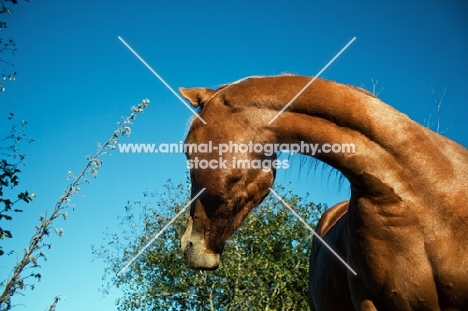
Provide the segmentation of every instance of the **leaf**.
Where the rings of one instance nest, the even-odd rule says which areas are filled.
[[[31,201],[31,197],[30,199],[28,191],[24,191],[26,192],[23,192],[19,194],[18,193],[18,198],[22,200],[27,203],[29,203]]]
[[[0,216],[6,219],[7,220],[12,220],[12,217],[8,215],[4,214],[1,214]]]

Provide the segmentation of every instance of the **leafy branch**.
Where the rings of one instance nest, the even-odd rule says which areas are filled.
[[[28,203],[35,197],[35,194],[30,194],[27,190],[16,195],[16,199],[7,197],[4,194],[4,188],[9,188],[13,189],[19,185],[19,181],[20,165],[24,165],[25,155],[22,154],[19,147],[20,143],[26,139],[24,128],[27,123],[24,119],[21,123],[13,123],[7,136],[0,140],[0,155],[2,158],[0,161],[0,221],[4,220],[11,221],[13,217],[11,213],[16,213],[24,211],[18,208],[12,209],[16,204],[21,201]],[[0,240],[6,238],[12,238],[12,232],[1,225],[0,229]],[[9,122],[14,122],[15,116],[11,112],[7,118]],[[0,245],[0,256],[5,253]],[[35,141],[29,137],[28,142],[30,143]]]
[[[10,38],[11,39],[4,40],[3,36],[3,29],[7,29],[7,22],[0,18],[0,29],[2,33],[0,33],[0,55],[4,55],[5,52],[7,52],[14,56],[17,50],[16,44],[14,40]],[[10,3],[14,5],[18,4],[18,0],[0,0],[0,16],[5,14],[10,15],[14,12],[8,4],[6,3]],[[16,74],[16,70],[12,73],[7,74],[3,73],[3,80],[7,80],[11,81],[15,80]],[[8,65],[10,67],[14,67],[14,64],[6,60],[4,56],[0,56],[0,63]],[[0,82],[0,94],[6,90],[3,86],[2,82]],[[29,0],[24,1],[29,2]]]
[[[21,260],[14,267],[12,276],[6,283],[5,289],[0,297],[0,311],[11,310],[11,297],[19,290],[23,290],[28,286],[24,281],[26,278],[33,277],[38,280],[42,279],[40,273],[32,273],[24,278],[22,275],[26,268],[30,267],[35,268],[39,267],[37,261],[41,258],[45,258],[45,253],[41,250],[45,248],[50,249],[52,245],[43,242],[44,237],[49,235],[51,231],[51,226],[54,220],[60,217],[67,220],[68,214],[64,210],[70,207],[70,198],[80,192],[79,186],[83,183],[89,183],[89,176],[96,177],[101,165],[99,158],[102,155],[109,154],[109,150],[114,150],[120,137],[124,136],[129,136],[131,132],[130,127],[133,123],[139,113],[142,113],[149,103],[149,99],[144,99],[141,103],[136,106],[132,107],[132,113],[121,122],[110,138],[102,145],[98,143],[98,150],[94,155],[88,158],[84,169],[76,176],[68,171],[67,178],[73,177],[73,181],[64,191],[58,200],[52,213],[40,216],[40,224],[35,227],[36,230],[29,243],[28,247],[24,250],[24,254]],[[58,235],[62,235],[62,230],[55,230]]]
[[[47,311],[56,311],[56,308],[59,301],[63,299],[62,298],[61,296],[55,296],[53,300],[53,303],[48,307]]]

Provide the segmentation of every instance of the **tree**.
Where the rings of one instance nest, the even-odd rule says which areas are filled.
[[[116,275],[128,261],[186,204],[189,193],[188,183],[175,186],[169,181],[164,187],[164,193],[144,192],[145,201],[129,202],[125,207],[126,214],[121,218],[119,234],[107,232],[103,246],[92,246],[95,257],[104,260],[107,265],[104,277],[106,291],[114,285],[123,291],[123,295],[117,302],[118,310],[303,310],[307,308],[308,257],[311,244],[311,233],[285,209],[275,197],[269,195],[261,205],[253,210],[227,244],[220,268],[212,272],[193,271],[186,267],[180,250],[179,241],[185,229],[187,217],[181,217],[167,230],[120,276]],[[293,207],[311,223],[315,223],[326,207],[308,202],[287,192],[285,198],[288,204]],[[285,189],[281,188],[280,193],[285,194]]]

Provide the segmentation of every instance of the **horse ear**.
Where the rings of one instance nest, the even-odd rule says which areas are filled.
[[[197,107],[203,108],[204,105],[216,92],[217,91],[206,88],[194,88],[186,89],[181,87],[180,86],[179,91],[183,97],[189,101],[192,106]]]

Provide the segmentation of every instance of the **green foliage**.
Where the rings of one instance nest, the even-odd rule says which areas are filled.
[[[0,159],[0,221],[12,221],[13,218],[10,213],[16,213],[24,211],[18,208],[12,208],[19,202],[29,203],[35,196],[35,194],[31,194],[27,191],[20,192],[15,194],[13,190],[19,186],[19,175],[22,171],[18,168],[24,164],[25,156],[20,152],[19,147],[20,143],[26,140],[30,143],[32,139],[26,139],[26,135],[24,131],[24,126],[28,123],[24,120],[19,124],[14,123],[14,116],[11,112],[8,118],[8,122],[12,122],[9,133],[0,142],[0,155],[3,159]],[[3,229],[3,222],[2,223],[0,229],[0,240],[6,238],[12,238],[13,236],[10,230]],[[6,198],[5,189],[10,189],[13,194]],[[5,254],[0,245],[0,256]]]
[[[104,278],[107,282],[105,291],[114,285],[122,290],[123,296],[116,302],[119,310],[307,310],[308,259],[311,242],[311,234],[294,216],[290,214],[274,196],[268,196],[261,205],[253,210],[238,230],[227,243],[220,268],[212,272],[193,271],[185,266],[183,256],[180,251],[179,241],[184,232],[188,215],[181,217],[167,230],[120,276],[115,275],[179,211],[186,205],[190,194],[188,184],[175,186],[169,181],[165,186],[164,194],[144,193],[146,202],[127,203],[126,215],[121,218],[121,233],[107,233],[104,246],[93,247],[93,254],[106,262],[107,267]],[[282,188],[278,190],[289,204],[310,223],[315,222],[325,207],[307,202],[299,197],[288,194]]]
[[[15,41],[12,39],[5,39],[3,31],[8,28],[5,20],[5,16],[9,16],[13,13],[12,6],[18,4],[18,0],[0,0],[0,65],[6,65],[9,67],[14,67],[14,64],[5,58],[5,54],[9,54],[12,56],[14,56],[17,50]],[[13,81],[16,77],[16,70],[7,74],[2,72],[3,80]],[[5,92],[2,82],[0,82],[0,93]],[[24,1],[29,2],[29,0]]]

